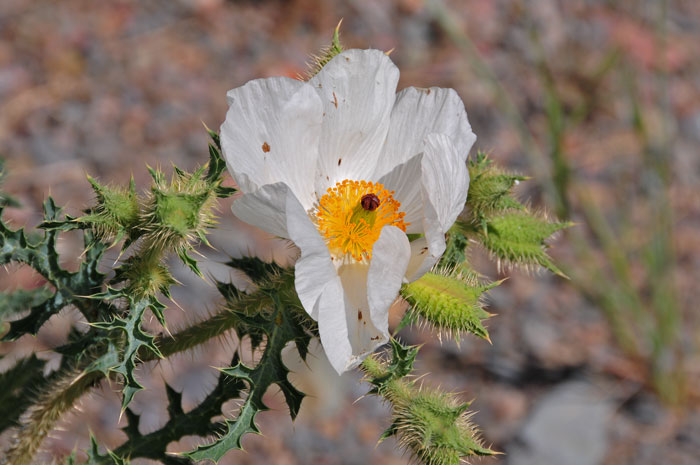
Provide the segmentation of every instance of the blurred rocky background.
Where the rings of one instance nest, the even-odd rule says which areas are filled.
[[[388,49],[401,71],[401,85],[454,87],[462,95],[480,147],[508,169],[532,176],[520,193],[541,211],[577,222],[555,243],[551,253],[572,280],[514,270],[499,271],[482,251],[472,250],[474,266],[491,279],[510,278],[490,294],[492,346],[474,338],[441,343],[428,332],[402,331],[404,341],[423,345],[417,366],[427,382],[460,392],[464,399],[471,399],[486,442],[506,455],[475,462],[514,465],[692,465],[700,462],[700,328],[697,309],[700,301],[700,24],[700,4],[693,0],[566,1],[548,0],[387,0],[296,0],[282,1],[166,0],[97,2],[88,0],[3,0],[0,4],[0,153],[10,173],[3,188],[23,204],[4,213],[16,225],[36,225],[41,219],[41,202],[50,194],[74,216],[93,198],[84,173],[112,183],[125,183],[132,173],[143,190],[149,183],[144,164],[190,168],[207,160],[206,135],[201,122],[217,129],[226,112],[225,91],[258,77],[304,74],[309,55],[328,43],[339,18],[344,18],[340,36],[346,47]],[[244,439],[245,452],[230,452],[222,464],[407,464],[392,439],[375,445],[389,418],[387,408],[368,396],[358,374],[337,377],[317,349],[306,367],[289,353],[289,363],[307,397],[298,420],[292,424],[278,391],[266,394],[272,410],[259,417],[263,435]],[[140,379],[149,389],[136,395],[133,407],[142,414],[141,432],[153,431],[166,421],[163,380],[184,391],[185,408],[192,408],[214,384],[216,366],[227,364],[236,345],[232,339],[214,342],[175,360],[145,366]],[[44,464],[87,446],[89,430],[112,448],[121,442],[118,387],[107,384],[81,401],[81,406],[45,444]],[[246,283],[221,265],[229,257],[251,252],[286,263],[285,244],[236,220],[222,204],[220,227],[212,234],[215,250],[202,249],[207,274]],[[167,311],[171,330],[216,310],[215,289],[183,270],[177,276],[187,287],[174,295],[178,304]],[[46,350],[61,343],[76,315],[68,310],[36,337],[0,345],[0,371],[31,350],[48,357]],[[0,274],[0,289],[31,288],[42,283],[25,267],[11,267]],[[189,438],[171,446],[173,452],[196,445],[201,438]],[[64,255],[79,257],[79,244],[63,242]]]

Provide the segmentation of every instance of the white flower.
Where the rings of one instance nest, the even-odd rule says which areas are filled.
[[[295,266],[295,288],[305,309],[318,323],[322,346],[338,374],[357,366],[374,349],[388,340],[388,309],[397,296],[402,282],[416,280],[433,266],[445,250],[445,234],[464,207],[469,184],[466,157],[475,140],[462,102],[453,89],[409,87],[396,94],[399,70],[383,52],[376,50],[348,50],[335,57],[307,82],[281,77],[254,80],[227,93],[230,107],[221,129],[222,148],[230,171],[244,195],[234,202],[232,209],[237,218],[273,234],[292,240],[301,251]]]

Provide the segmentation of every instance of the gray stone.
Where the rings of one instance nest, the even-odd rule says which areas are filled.
[[[589,383],[581,381],[572,381],[558,387],[547,394],[538,402],[513,443],[506,447],[507,465],[597,465],[603,461],[608,445],[608,437],[607,428],[614,411],[613,403],[598,389]]]

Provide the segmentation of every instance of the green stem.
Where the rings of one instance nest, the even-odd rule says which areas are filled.
[[[49,385],[45,388],[45,392],[29,410],[28,416],[14,436],[14,442],[6,454],[3,464],[14,465],[29,465],[47,435],[53,428],[62,415],[69,411],[82,394],[95,384],[100,377],[97,373],[82,374],[82,369],[75,369],[68,370],[65,375],[58,378],[55,383]]]
[[[267,289],[276,288],[288,301],[294,292],[294,282],[292,273],[283,273],[266,286],[250,294],[245,294],[233,302],[229,302],[224,310],[207,319],[193,325],[171,336],[162,336],[156,339],[156,344],[164,357],[187,350],[204,343],[211,339],[222,335],[226,332],[237,327],[241,322],[238,314],[253,315],[273,305],[273,301]],[[143,362],[153,360],[158,357],[150,351],[143,351],[138,358]]]

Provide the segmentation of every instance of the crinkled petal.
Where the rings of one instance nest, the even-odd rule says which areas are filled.
[[[423,155],[419,154],[405,162],[396,166],[377,181],[387,189],[394,192],[393,198],[401,203],[400,210],[405,213],[404,222],[409,223],[406,229],[406,233],[422,233],[424,228],[423,223],[424,214],[423,209],[423,200],[420,181],[422,170],[422,159]]]
[[[417,280],[432,268],[438,261],[446,249],[446,244],[444,236],[439,227],[431,224],[426,227],[424,236],[416,239],[410,243],[411,251],[411,257],[406,272],[406,277],[409,282]]]
[[[320,234],[299,201],[289,187],[284,182],[264,186],[252,193],[246,194],[233,202],[232,211],[239,219],[275,235],[290,239],[300,250],[300,256],[295,263],[295,287],[301,303],[312,318],[317,319],[316,304],[321,293],[328,282],[338,276],[327,247]]]
[[[369,179],[374,170],[388,131],[390,114],[396,97],[396,87],[399,76],[399,70],[383,52],[376,50],[348,50],[334,57],[309,83],[317,91],[323,105],[323,119],[315,186],[319,197],[326,193],[326,189],[345,179]]]
[[[426,139],[424,154],[422,162],[421,188],[424,201],[423,212],[424,216],[423,223],[425,243],[421,241],[415,241],[411,244],[412,256],[407,276],[409,280],[417,279],[434,265],[445,250],[445,235],[463,209],[465,204],[469,185],[469,174],[465,163],[456,151],[448,136],[441,134],[430,134]]]
[[[424,151],[426,137],[432,133],[444,134],[449,137],[458,154],[464,162],[476,138],[471,129],[462,100],[454,90],[434,87],[428,89],[409,87],[398,93],[391,115],[390,126],[375,175],[380,176],[389,171],[397,164],[402,163]]]
[[[326,244],[317,229],[308,216],[303,210],[299,211],[293,204],[288,208],[287,225],[290,238],[300,250],[300,255],[295,264],[295,287],[302,305],[315,321],[319,318],[316,305],[321,293],[328,283],[337,277],[337,272]]]
[[[441,244],[437,239],[433,241],[433,250],[431,251],[425,236],[410,241],[411,255],[406,272],[406,277],[409,282],[417,280],[432,268],[437,262],[445,250],[446,246],[444,239]],[[430,234],[432,238],[433,233]]]
[[[241,197],[233,201],[231,209],[235,216],[241,220],[247,223],[257,227],[267,232],[285,238],[289,238],[287,227],[287,214],[286,210],[287,198],[291,191],[287,185],[283,183],[267,184],[250,193],[246,193]]]
[[[449,137],[443,134],[431,134],[427,136],[422,165],[422,173],[421,182],[424,193],[434,210],[436,218],[429,218],[426,211],[426,219],[436,220],[444,233],[450,228],[464,208],[469,186],[469,174],[464,160],[457,152]]]
[[[336,275],[323,289],[318,300],[314,311],[318,316],[319,332],[322,346],[331,364],[338,374],[342,374],[350,363],[353,349],[349,338],[347,321],[345,313],[344,292],[340,278]]]
[[[227,95],[230,106],[221,129],[222,148],[230,171],[244,193],[251,192],[266,184],[285,182],[305,207],[310,209],[315,198],[314,194],[313,175],[317,162],[323,109],[318,95],[308,83],[283,77],[252,80],[241,87],[229,91]]]
[[[322,344],[332,366],[340,374],[358,366],[365,357],[371,353],[379,346],[387,342],[388,336],[376,328],[368,313],[367,302],[367,281],[369,266],[365,264],[357,263],[343,266],[339,270],[339,275],[330,281],[323,290],[317,304],[318,320],[319,331]]]
[[[389,308],[396,298],[398,294],[404,278],[411,254],[411,250],[407,236],[403,231],[394,226],[385,226],[373,247],[367,280],[367,287],[368,301],[371,319],[374,325],[384,337],[384,339],[388,339],[388,316]]]

